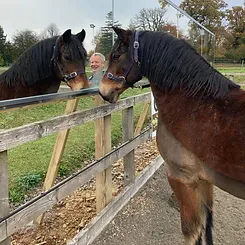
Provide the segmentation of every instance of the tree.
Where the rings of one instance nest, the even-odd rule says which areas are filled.
[[[169,22],[170,23],[166,23],[162,28],[162,30],[171,34],[176,37],[177,37],[177,33],[178,31],[178,34],[179,38],[183,38],[186,39],[186,37],[184,36],[182,31],[180,30],[177,31],[177,26],[176,25]]]
[[[134,18],[130,20],[129,28],[132,30],[138,29],[142,30],[159,31],[163,30],[164,24],[165,26],[167,22],[164,16],[166,12],[166,10],[161,8],[145,9],[144,7]]]
[[[54,37],[52,36],[57,36],[61,34],[59,29],[55,23],[51,23],[40,35],[40,39],[44,39]]]
[[[33,45],[39,41],[38,35],[33,31],[27,29],[25,30],[16,32],[18,33],[13,36],[13,44],[15,51],[15,58],[17,58],[26,50]]]
[[[16,56],[15,51],[13,44],[9,41],[8,40],[5,44],[5,49],[3,54],[4,62],[4,66],[8,66],[12,63],[13,63]]]
[[[93,55],[94,51],[95,50],[90,50],[88,53],[88,57],[91,57]]]
[[[232,45],[235,49],[239,47],[240,45],[244,45],[245,43],[245,21],[244,23],[245,15],[245,1],[244,3],[244,8],[241,6],[236,6],[232,7],[232,9],[227,11],[228,28],[228,32],[234,37],[234,41],[232,44]]]
[[[2,54],[3,55],[5,48],[6,39],[6,35],[4,35],[4,31],[2,27],[0,25],[0,56]]]
[[[113,30],[112,28],[112,24],[115,26],[119,27],[122,25],[115,21],[113,23],[112,12],[109,12],[106,16],[105,26],[103,27],[101,27],[100,32],[95,36],[96,50],[96,51],[101,53],[105,55],[106,57],[110,53],[112,46],[112,35],[115,35]]]
[[[201,24],[211,31],[215,31],[216,28],[221,26],[222,22],[225,18],[226,14],[225,9],[227,6],[227,2],[226,4],[224,0],[204,0],[206,1],[200,0],[183,0],[181,4],[180,3],[180,8],[184,9],[189,15]]]
[[[189,15],[205,27],[214,33],[222,27],[222,23],[225,19],[226,14],[225,9],[227,5],[224,0],[183,0],[181,4],[180,3],[180,8],[184,9]],[[213,55],[212,48],[212,44],[213,40],[208,32],[204,31],[204,35],[199,34],[198,39],[201,39],[197,42],[201,41],[202,45],[200,47],[201,52],[204,58],[208,59],[208,57]],[[191,28],[194,33],[200,33],[200,28],[196,24],[192,24]]]

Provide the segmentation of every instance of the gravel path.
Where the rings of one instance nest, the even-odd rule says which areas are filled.
[[[164,167],[161,167],[142,189],[139,192],[106,228],[96,240],[91,245],[175,245],[183,244],[183,238],[181,233],[179,213],[169,200],[171,193],[165,174]],[[245,201],[240,200],[218,189],[215,189],[215,199],[214,234],[214,245],[245,245]]]

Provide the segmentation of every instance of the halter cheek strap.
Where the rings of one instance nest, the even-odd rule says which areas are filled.
[[[132,87],[133,87],[133,84],[127,82],[126,79],[128,75],[134,64],[135,63],[137,63],[137,65],[140,65],[138,52],[139,48],[139,40],[138,42],[139,37],[139,33],[137,30],[135,33],[135,39],[133,45],[133,59],[132,61],[125,71],[123,75],[124,76],[119,76],[113,75],[113,74],[109,72],[106,74],[108,79],[113,80],[117,82],[122,83],[127,86]]]
[[[56,64],[62,77],[62,81],[65,81],[63,82],[68,83],[68,81],[74,78],[80,74],[85,74],[85,70],[81,70],[72,72],[69,74],[64,74],[60,66],[59,62],[57,58],[55,58],[55,51],[57,48],[56,44],[54,47],[53,56],[51,59],[52,62],[53,60],[54,64]]]
[[[57,60],[56,64],[58,68],[60,73],[61,73],[62,77],[62,80],[66,83],[70,82],[68,81],[74,78],[80,74],[85,74],[85,70],[81,70],[72,72],[69,74],[64,74],[60,66],[58,61]]]

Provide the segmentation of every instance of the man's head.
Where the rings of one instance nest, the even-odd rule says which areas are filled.
[[[105,62],[105,56],[103,54],[99,53],[94,53],[90,58],[90,64],[92,71],[92,72],[96,72],[102,70],[104,68]]]

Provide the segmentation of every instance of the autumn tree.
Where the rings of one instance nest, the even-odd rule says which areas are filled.
[[[181,4],[180,3],[180,8],[184,9],[189,15],[201,24],[211,31],[215,31],[216,28],[222,25],[222,21],[224,20],[226,15],[225,8],[227,7],[227,3],[223,0],[204,0],[206,1],[200,0],[183,0]]]
[[[166,23],[165,15],[166,11],[165,9],[159,8],[147,9],[143,8],[134,18],[130,20],[129,28],[132,30],[139,29],[137,30],[142,30],[159,31],[163,30],[163,27]]]
[[[244,7],[240,6],[235,6],[231,9],[227,11],[228,28],[228,32],[233,36],[233,40],[232,45],[234,48],[235,49],[237,49],[241,46],[245,45],[245,2],[244,3]]]

